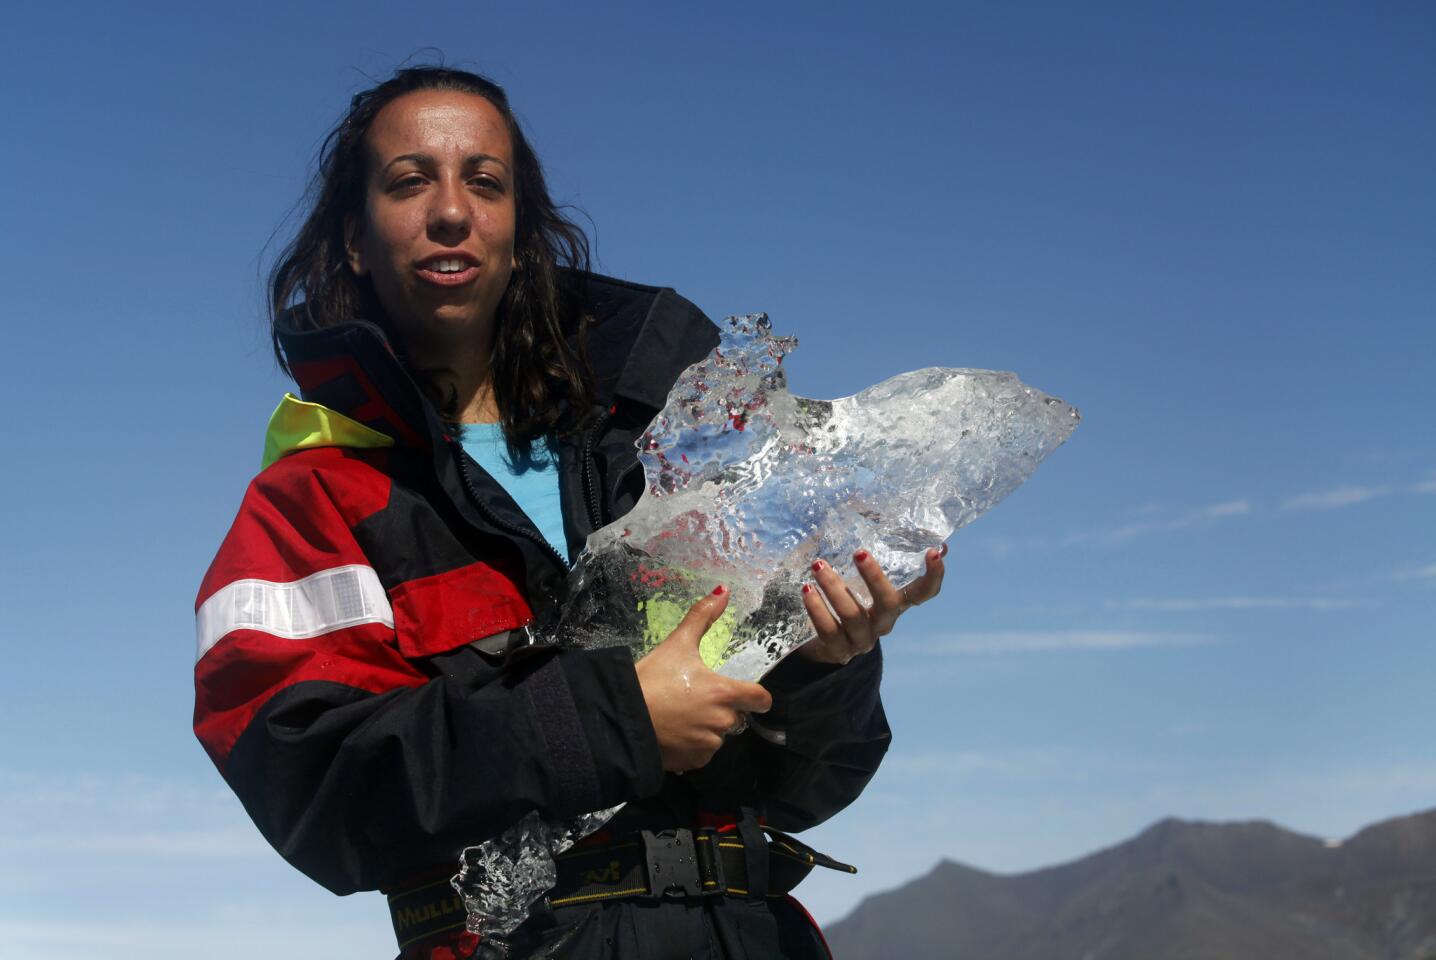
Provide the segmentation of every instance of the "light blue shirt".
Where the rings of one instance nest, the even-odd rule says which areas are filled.
[[[465,451],[499,483],[561,557],[568,558],[559,482],[558,456],[544,436],[533,441],[528,456],[515,461],[511,456],[500,423],[484,424],[461,424],[461,442]]]

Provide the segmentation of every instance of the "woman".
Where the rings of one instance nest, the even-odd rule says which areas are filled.
[[[717,676],[698,659],[697,643],[728,602],[723,588],[696,604],[673,634],[635,663],[628,649],[582,650],[526,643],[525,626],[551,611],[569,562],[590,532],[632,508],[644,486],[633,448],[678,374],[718,342],[713,324],[674,292],[589,275],[585,239],[549,199],[540,165],[496,84],[462,71],[417,67],[357,96],[322,150],[312,212],[271,276],[275,351],[305,399],[286,398],[272,419],[264,470],[254,481],[199,593],[196,734],[267,839],[294,865],[335,893],[385,889],[405,957],[470,956],[477,944],[447,883],[461,848],[496,834],[532,810],[560,818],[628,802],[611,826],[565,859],[551,900],[513,937],[517,954],[572,956],[823,957],[826,947],[788,890],[822,856],[770,831],[810,827],[852,801],[874,772],[890,738],[877,694],[881,658],[876,643],[904,608],[937,593],[943,570],[940,552],[930,551],[926,576],[900,594],[866,553],[855,559],[876,600],[864,610],[820,562],[803,594],[817,637],[757,685]]]

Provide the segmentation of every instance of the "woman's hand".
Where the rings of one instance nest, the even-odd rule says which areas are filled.
[[[853,555],[857,570],[867,585],[873,599],[871,607],[864,607],[829,564],[819,560],[812,566],[816,587],[803,585],[803,601],[817,634],[816,638],[798,648],[798,653],[814,661],[841,664],[872,649],[878,638],[890,632],[902,612],[937,595],[940,590],[945,570],[943,562],[947,546],[927,550],[925,574],[901,590],[893,586],[875,559],[863,549]]]
[[[744,713],[764,713],[771,707],[772,697],[763,686],[721,676],[707,667],[698,652],[701,639],[726,608],[729,592],[722,585],[714,593],[694,604],[674,632],[634,665],[657,738],[665,770],[681,772],[705,766],[723,744],[725,736],[740,729],[746,722]]]

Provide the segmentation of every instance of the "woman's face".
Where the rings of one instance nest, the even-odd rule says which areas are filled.
[[[427,89],[406,94],[383,106],[365,135],[366,174],[364,211],[345,226],[349,265],[357,275],[369,277],[381,305],[407,346],[420,351],[453,343],[488,341],[497,308],[513,271],[516,218],[512,146],[503,115],[487,100],[475,94]]]

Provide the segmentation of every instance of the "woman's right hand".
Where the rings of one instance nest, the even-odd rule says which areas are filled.
[[[726,735],[742,727],[744,713],[764,713],[772,706],[771,694],[760,685],[721,676],[707,667],[699,653],[700,640],[727,607],[728,591],[722,586],[693,605],[675,630],[634,665],[657,738],[665,771],[683,772],[705,766],[722,745]]]

